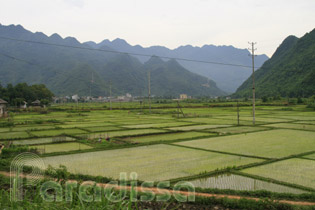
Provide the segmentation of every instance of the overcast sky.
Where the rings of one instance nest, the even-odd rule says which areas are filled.
[[[40,31],[48,35],[57,33],[63,37],[71,36],[77,38],[80,42],[89,41],[99,42],[105,39],[121,38],[133,45],[139,44],[145,47],[156,45],[161,45],[173,49],[182,45],[202,46],[206,44],[223,45],[232,45],[238,48],[249,48],[248,41],[257,41],[257,53],[271,56],[283,39],[289,35],[295,35],[299,37],[312,30],[315,26],[315,0],[154,0],[33,0],[0,0],[0,23],[4,25],[15,24],[20,24],[25,28],[33,32]]]

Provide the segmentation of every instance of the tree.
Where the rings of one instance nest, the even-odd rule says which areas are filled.
[[[54,95],[50,90],[46,88],[46,86],[42,84],[38,84],[30,86],[25,83],[20,83],[15,86],[11,85],[13,84],[8,84],[6,88],[1,86],[1,83],[0,86],[0,98],[1,98],[7,101],[10,105],[14,106],[18,106],[23,105],[25,100],[28,104],[30,104],[37,99],[39,100],[43,100],[43,104],[45,105],[49,104],[49,103]]]
[[[268,101],[268,97],[267,96],[263,96],[262,98],[262,102],[264,102],[264,103]]]

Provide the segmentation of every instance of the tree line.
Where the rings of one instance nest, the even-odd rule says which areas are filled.
[[[26,103],[30,105],[33,101],[37,100],[41,100],[41,104],[46,105],[50,103],[54,94],[43,84],[39,84],[29,85],[25,83],[20,83],[16,85],[9,84],[5,87],[3,87],[0,83],[0,98],[8,102],[9,105],[14,106],[20,106],[24,104],[25,101]]]

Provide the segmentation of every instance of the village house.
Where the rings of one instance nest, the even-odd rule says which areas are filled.
[[[6,117],[7,116],[6,107],[8,103],[4,100],[2,99],[0,99],[0,117]]]
[[[180,99],[183,100],[188,98],[187,94],[180,94]]]
[[[41,107],[41,102],[38,100],[36,100],[32,102],[32,106],[35,107]]]

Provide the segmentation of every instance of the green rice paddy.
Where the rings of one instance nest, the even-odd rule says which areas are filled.
[[[52,130],[36,131],[32,131],[31,134],[37,137],[51,136],[55,136],[64,134],[68,134],[73,135],[78,134],[87,133],[86,131],[79,129],[55,129],[57,130]]]
[[[224,168],[230,166],[235,166],[247,164],[255,162],[260,162],[263,160],[252,158],[241,157],[232,155],[227,155],[184,148],[175,146],[164,145],[158,144],[160,145],[143,146],[132,148],[94,152],[46,157],[43,159],[46,165],[50,165],[57,167],[61,164],[65,165],[68,168],[70,172],[79,173],[97,176],[101,176],[119,178],[120,172],[127,172],[125,173],[137,172],[139,180],[153,181],[174,179],[175,178],[195,175],[201,172],[208,171],[212,171],[220,168]]]
[[[15,145],[31,145],[44,144],[60,142],[69,141],[73,141],[77,140],[71,137],[63,136],[56,136],[58,137],[53,137],[39,138],[33,139],[19,140],[15,140],[11,142]]]
[[[229,127],[219,128],[209,129],[209,131],[216,132],[220,134],[220,135],[231,134],[245,133],[250,132],[260,131],[264,130],[268,130],[269,129],[265,127],[253,126],[232,126],[234,127]]]
[[[29,137],[29,134],[26,132],[20,131],[22,132],[2,132],[0,136],[0,140],[12,139],[25,138]]]
[[[263,181],[243,176],[232,174],[221,174],[223,175],[214,176],[207,178],[203,178],[196,180],[188,181],[191,183],[196,187],[203,188],[226,189],[240,190],[245,191],[243,190],[250,191],[265,190],[273,192],[284,193],[291,193],[296,194],[307,193],[307,191],[302,190],[281,185],[265,181]]]
[[[315,153],[312,153],[314,154],[303,156],[306,158],[312,159],[315,160]]]
[[[212,128],[225,127],[232,126],[230,125],[191,125],[193,126],[188,126],[174,127],[168,128],[171,130],[184,131],[199,130],[209,129]]]
[[[259,176],[270,178],[281,181],[295,184],[315,189],[315,176],[314,178],[315,170],[315,162],[311,160],[293,158],[293,159],[286,160],[273,163],[243,170],[243,172]]]
[[[300,124],[288,123],[276,123],[278,124],[274,124],[264,125],[268,127],[282,128],[295,129],[306,130],[315,131],[315,125]]]
[[[209,136],[214,136],[215,134],[208,133],[194,132],[182,132],[178,133],[169,133],[157,135],[149,135],[136,137],[130,138],[126,138],[123,140],[129,141],[141,143],[150,142],[158,142],[180,140],[196,138],[204,137]]]
[[[103,132],[81,135],[82,138],[91,139],[111,137],[133,136],[136,135],[152,134],[159,133],[163,133],[167,132],[166,130],[154,129],[137,129],[139,130],[134,129],[130,130],[114,131]]]
[[[233,153],[246,155],[250,155],[262,157],[273,158],[279,158],[302,153],[309,152],[315,150],[315,132],[294,130],[288,130],[283,129],[279,130],[271,130],[245,134],[241,134],[228,136],[205,139],[190,141],[180,142],[175,144],[197,148],[199,148],[220,151]]]
[[[149,124],[142,124],[132,125],[128,125],[122,126],[125,128],[163,128],[167,127],[182,126],[189,125],[192,123],[182,122],[167,122],[165,123]]]
[[[40,153],[47,153],[60,152],[64,152],[78,150],[84,150],[93,148],[89,146],[84,144],[73,142],[69,143],[65,143],[53,144],[47,144],[32,146],[29,147],[34,148],[39,149]],[[59,163],[62,164],[64,163]]]
[[[196,108],[194,104],[189,104],[189,108],[182,107],[186,117],[174,113],[177,106],[165,108],[158,104],[152,104],[152,114],[143,113],[139,110],[101,110],[75,111],[75,106],[61,105],[57,107],[65,107],[66,111],[52,111],[47,114],[31,113],[16,113],[14,117],[14,126],[8,127],[0,127],[0,141],[6,146],[10,145],[21,146],[29,145],[30,148],[38,148],[40,153],[45,153],[46,166],[50,165],[57,167],[61,164],[66,165],[70,172],[99,176],[118,178],[120,172],[137,172],[139,180],[150,181],[190,179],[206,172],[212,173],[223,170],[229,167],[248,175],[257,176],[260,180],[237,175],[223,175],[201,179],[195,179],[194,184],[199,187],[208,188],[243,190],[251,191],[256,190],[266,190],[276,192],[303,193],[303,187],[315,189],[314,179],[315,155],[315,112],[306,110],[304,105],[288,107],[270,106],[257,106],[256,113],[256,126],[252,125],[251,106],[241,107],[240,118],[240,126],[237,126],[236,107],[212,107]],[[130,107],[137,106],[133,103],[126,103],[121,106]],[[101,109],[103,105],[93,103],[93,107]],[[261,180],[273,179],[277,184]],[[105,137],[110,137],[110,141],[106,141]],[[267,160],[273,158],[272,164]],[[86,109],[89,104],[83,104]],[[7,121],[0,119],[2,123]],[[243,168],[234,168],[239,166]]]

